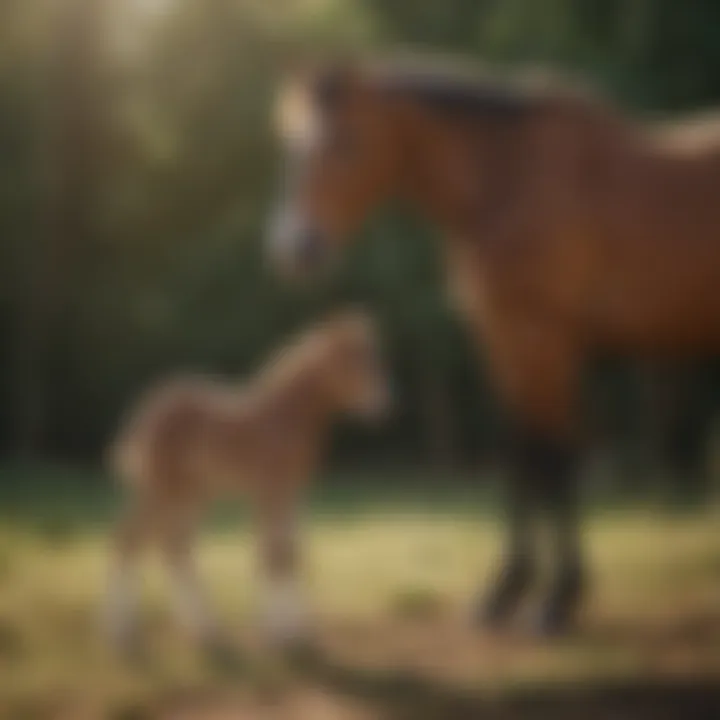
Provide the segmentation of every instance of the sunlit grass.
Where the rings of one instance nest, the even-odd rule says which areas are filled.
[[[352,518],[323,514],[307,524],[305,550],[308,588],[318,615],[318,643],[339,662],[352,666],[417,672],[456,685],[496,689],[525,683],[670,673],[720,672],[720,537],[715,519],[709,516],[660,517],[647,513],[605,516],[591,522],[586,538],[593,561],[593,597],[584,619],[584,631],[574,639],[552,645],[526,640],[517,632],[505,638],[491,637],[469,628],[468,603],[499,549],[499,527],[492,521],[421,512],[409,514],[388,513]],[[139,670],[122,664],[108,652],[99,633],[99,607],[106,571],[106,533],[101,529],[25,527],[18,523],[0,528],[0,710],[31,712],[49,705],[108,707],[137,716],[181,690],[213,694],[257,692],[268,672],[228,677],[213,670],[172,621],[161,571],[149,561],[142,609],[149,665]],[[245,650],[250,667],[263,667],[253,621],[257,605],[253,540],[247,527],[206,534],[198,548],[201,567],[232,640]]]

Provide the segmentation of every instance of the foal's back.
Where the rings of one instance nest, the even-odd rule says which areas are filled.
[[[243,476],[254,472],[259,453],[268,442],[263,442],[264,419],[261,404],[249,387],[198,376],[175,377],[151,389],[135,408],[124,427],[115,446],[115,464],[123,479],[131,484],[148,485],[170,492],[203,492],[215,490],[231,481],[233,485],[242,485]]]

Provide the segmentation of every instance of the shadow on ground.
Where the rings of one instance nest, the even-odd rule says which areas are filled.
[[[461,720],[465,718],[489,720],[521,719],[528,720],[707,720],[720,717],[720,681],[715,677],[654,681],[628,681],[583,685],[542,686],[507,691],[498,696],[486,691],[466,691],[409,673],[365,669],[341,665],[320,654],[298,664],[307,682],[319,685],[328,693],[347,697],[373,709],[377,717],[392,720]]]

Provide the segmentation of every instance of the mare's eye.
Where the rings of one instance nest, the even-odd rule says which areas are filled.
[[[356,148],[356,144],[350,134],[346,132],[339,131],[329,134],[323,149],[327,154],[344,159],[352,157]]]

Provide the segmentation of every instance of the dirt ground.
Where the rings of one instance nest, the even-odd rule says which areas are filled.
[[[312,567],[308,581],[318,617],[313,648],[286,658],[269,652],[253,631],[252,540],[241,532],[209,536],[201,547],[202,567],[228,631],[228,650],[220,655],[203,652],[178,630],[168,610],[161,572],[151,567],[143,608],[144,652],[130,664],[112,655],[102,641],[97,618],[105,565],[105,539],[96,532],[61,536],[33,528],[6,528],[0,532],[0,718],[11,720],[325,720],[452,720],[456,718],[508,719],[655,720],[720,718],[720,533],[715,517],[660,518],[646,513],[599,519],[590,524],[588,542],[594,571],[592,593],[576,633],[564,640],[538,641],[524,632],[522,619],[505,633],[493,635],[471,628],[467,608],[478,578],[486,576],[498,547],[498,527],[456,518],[381,516],[347,523],[321,522],[310,529],[307,548]]]

